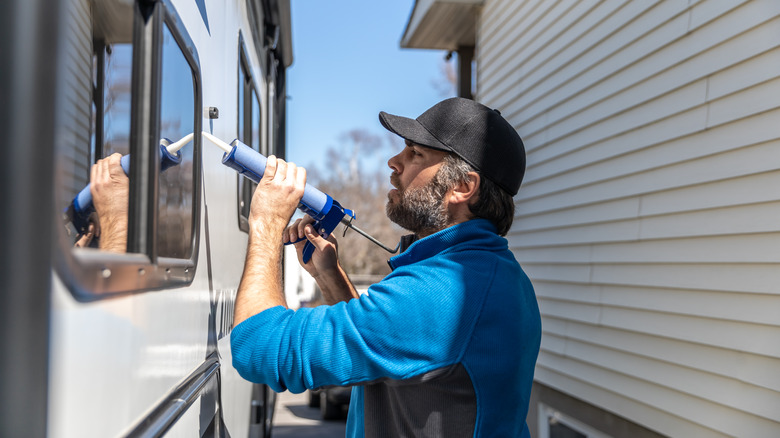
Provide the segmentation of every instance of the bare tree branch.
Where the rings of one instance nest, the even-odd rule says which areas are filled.
[[[389,246],[395,246],[404,231],[390,222],[385,213],[390,170],[384,163],[402,147],[402,142],[395,136],[380,136],[363,129],[353,129],[342,134],[339,138],[340,144],[327,150],[325,154],[328,160],[315,166],[309,166],[309,180],[312,184],[330,195],[346,208],[352,209],[357,215],[354,224]],[[340,242],[339,251],[342,264],[349,274],[360,274],[383,275],[389,273],[389,268],[386,262],[391,255],[365,238],[354,232],[349,232],[342,238],[343,229],[340,227],[335,231]],[[376,166],[376,160],[381,160],[381,166]]]

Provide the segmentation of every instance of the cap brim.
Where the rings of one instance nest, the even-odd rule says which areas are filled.
[[[383,112],[379,112],[379,118],[380,122],[386,129],[407,140],[419,145],[429,147],[435,149],[447,151],[452,151],[450,147],[440,141],[424,128],[417,120],[390,114]]]

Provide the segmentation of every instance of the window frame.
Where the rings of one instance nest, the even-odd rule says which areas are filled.
[[[157,231],[159,164],[159,144],[161,107],[163,27],[167,26],[192,71],[193,86],[194,130],[198,134],[202,129],[202,84],[200,62],[196,48],[177,12],[169,0],[158,0],[153,3],[133,4],[133,56],[131,88],[130,141],[130,189],[127,252],[122,254],[90,249],[73,248],[65,233],[60,233],[58,256],[55,265],[58,274],[78,301],[92,301],[115,296],[185,286],[193,282],[198,260],[201,214],[202,190],[201,135],[195,135],[189,147],[193,147],[193,196],[190,257],[186,259],[159,257],[157,251]]]

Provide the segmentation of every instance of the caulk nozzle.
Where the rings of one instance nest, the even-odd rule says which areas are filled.
[[[191,141],[193,137],[193,133],[191,133],[186,135],[178,141],[171,144],[166,147],[169,153],[174,154],[183,147]]]
[[[233,147],[216,137],[206,131],[202,131],[202,135],[205,137],[217,146],[221,148],[224,152],[229,153],[232,151]]]

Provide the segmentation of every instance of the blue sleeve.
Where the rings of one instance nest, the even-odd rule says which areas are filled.
[[[403,380],[458,362],[463,355],[484,300],[484,293],[468,294],[469,290],[483,291],[491,276],[490,272],[464,272],[463,265],[454,261],[440,260],[423,269],[418,265],[414,270],[398,269],[384,280],[370,288],[368,294],[337,305],[291,310],[280,307],[269,309],[242,322],[230,333],[233,364],[241,376],[250,381],[269,384],[276,392],[288,389],[292,392],[332,385],[343,386],[364,383],[384,378]]]

